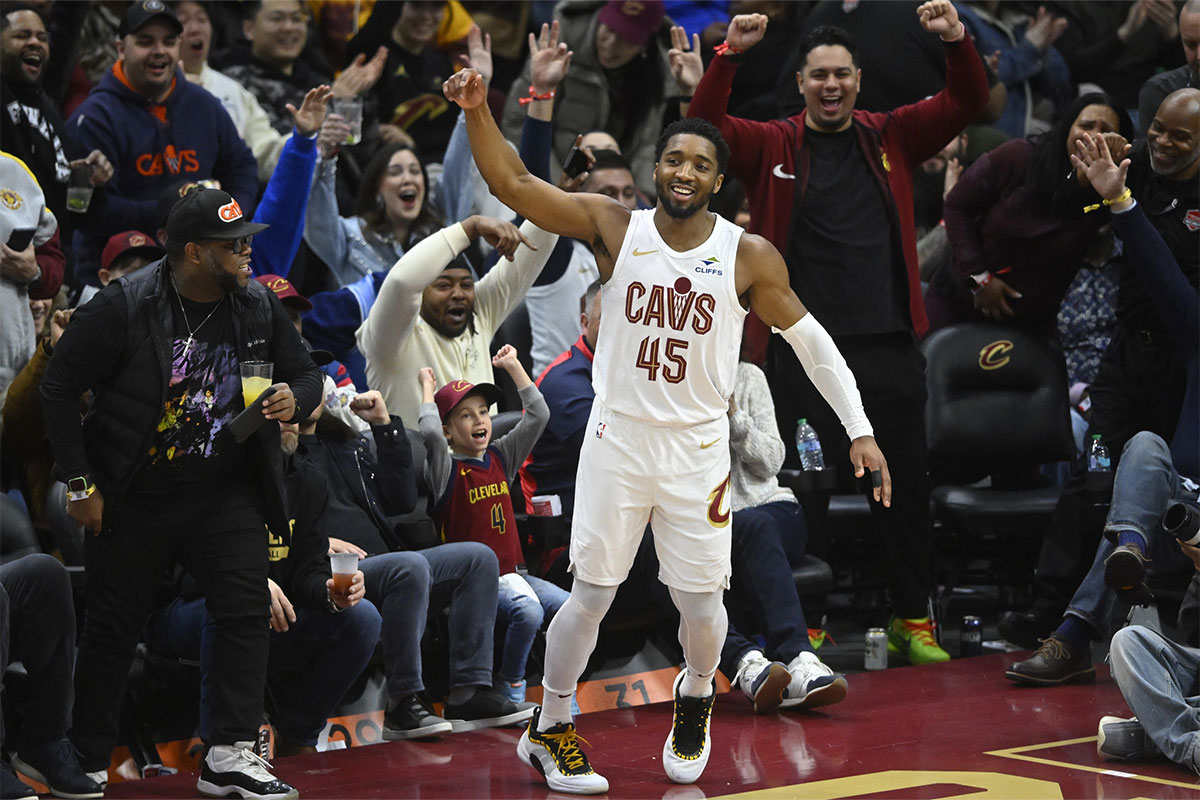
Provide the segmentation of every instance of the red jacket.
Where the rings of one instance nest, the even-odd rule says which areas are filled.
[[[928,328],[920,287],[913,215],[912,168],[936,154],[979,114],[988,101],[989,92],[984,67],[969,37],[947,45],[946,88],[930,98],[882,114],[857,110],[851,114],[858,141],[887,199],[891,224],[897,225],[907,272],[910,320],[915,333],[922,336]],[[688,116],[705,118],[717,126],[732,150],[729,172],[746,186],[752,220],[749,231],[765,236],[782,254],[787,251],[797,179],[803,192],[808,178],[808,154],[804,144],[806,110],[785,120],[762,122],[727,116],[726,110],[731,84],[739,62],[727,57],[716,57],[704,74],[689,108]],[[746,357],[761,363],[767,338],[763,324],[756,319],[747,323]]]

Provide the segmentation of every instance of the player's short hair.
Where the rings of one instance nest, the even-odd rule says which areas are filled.
[[[730,156],[730,149],[720,132],[711,122],[698,118],[685,118],[672,123],[663,130],[656,144],[655,151],[655,163],[659,161],[668,142],[675,135],[686,134],[699,136],[708,140],[714,145],[717,157],[718,174],[724,174],[726,170]]]

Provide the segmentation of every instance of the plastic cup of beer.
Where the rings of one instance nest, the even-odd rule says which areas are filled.
[[[363,101],[360,95],[353,98],[334,98],[332,104],[332,113],[342,117],[351,130],[341,144],[350,146],[358,144],[362,138]]]
[[[257,361],[241,362],[241,382],[245,409],[251,407],[262,392],[272,385],[273,367],[273,362]]]
[[[343,552],[330,555],[333,586],[333,592],[343,596],[347,595],[350,591],[354,575],[358,570],[358,554],[351,552]]]
[[[67,210],[78,213],[84,213],[88,211],[93,193],[93,187],[91,181],[93,170],[93,164],[82,164],[71,168],[67,191]]]

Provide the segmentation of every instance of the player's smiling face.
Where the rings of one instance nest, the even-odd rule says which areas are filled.
[[[492,435],[492,424],[487,400],[481,395],[471,394],[461,400],[448,414],[443,426],[443,430],[450,444],[451,449],[456,453],[480,459],[486,450]]]
[[[704,137],[688,133],[680,133],[670,138],[665,146],[654,171],[655,182],[660,204],[671,217],[684,219],[707,207],[712,195],[720,188],[723,178],[718,172],[718,165],[715,145]]]

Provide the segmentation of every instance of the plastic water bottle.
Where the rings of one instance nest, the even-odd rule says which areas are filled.
[[[795,441],[803,471],[819,471],[825,468],[822,449],[820,441],[814,429],[807,422],[806,418],[797,419],[797,428],[795,436]]]
[[[1106,473],[1111,472],[1111,463],[1108,448],[1101,442],[1101,435],[1094,434],[1089,448],[1088,459],[1088,471],[1092,473]]]

